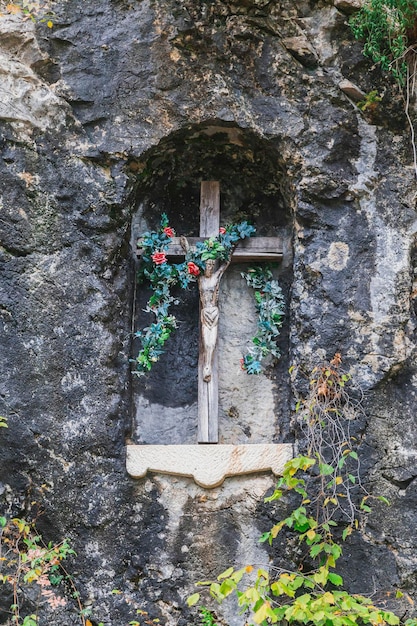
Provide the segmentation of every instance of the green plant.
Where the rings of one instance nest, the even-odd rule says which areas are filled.
[[[400,624],[399,616],[375,605],[371,598],[358,594],[350,594],[342,589],[344,580],[336,571],[337,562],[342,554],[343,543],[359,526],[359,512],[370,513],[369,496],[359,481],[359,456],[353,448],[355,441],[345,424],[347,417],[349,422],[361,413],[360,399],[351,399],[356,393],[349,375],[342,371],[340,355],[336,355],[332,361],[318,365],[313,369],[307,396],[297,402],[297,416],[307,440],[307,455],[300,455],[286,463],[283,473],[273,494],[265,502],[281,501],[290,511],[261,537],[261,541],[272,543],[281,533],[292,534],[298,539],[298,568],[291,570],[275,566],[267,568],[250,565],[236,570],[233,566],[223,572],[213,581],[204,581],[196,584],[209,589],[211,596],[220,603],[233,592],[242,611],[251,613],[250,624],[288,623],[321,626],[354,626],[359,623],[379,626]],[[191,607],[199,601],[201,594],[195,593],[187,601]],[[415,625],[417,620],[407,620],[407,626]],[[387,504],[386,498],[377,498]]]
[[[355,37],[364,40],[363,53],[375,62],[380,64],[383,70],[391,72],[396,79],[401,85],[405,84],[407,76],[407,57],[414,49],[417,43],[416,17],[417,13],[417,0],[366,0],[357,14],[350,19],[350,24]]]
[[[201,618],[200,622],[201,626],[217,626],[213,612],[201,605],[200,609],[199,614]]]
[[[415,134],[414,125],[409,112],[410,101],[415,91],[415,86],[417,63],[417,0],[366,0],[357,14],[352,17],[349,22],[355,37],[364,41],[363,50],[364,55],[369,57],[384,70],[391,73],[397,82],[404,101],[404,108],[410,130],[415,173],[417,177],[417,153],[415,145]],[[375,106],[375,102],[369,102],[368,108]]]
[[[262,368],[262,362],[270,355],[276,358],[280,358],[280,351],[276,344],[276,339],[280,333],[280,329],[282,325],[285,305],[282,290],[278,282],[273,279],[272,271],[268,268],[259,267],[249,269],[248,272],[242,272],[242,277],[246,279],[247,284],[255,290],[255,295],[256,307],[258,314],[258,330],[252,341],[253,346],[249,350],[248,354],[242,359],[242,368],[250,374],[257,374],[261,372]]]
[[[150,618],[148,612],[141,609],[136,609],[136,613],[141,616],[142,621],[144,619],[143,624],[150,625],[155,624],[159,624],[160,620],[157,618],[153,618],[155,619]],[[136,620],[133,620],[129,622],[129,626],[141,626],[141,622],[140,622]]]
[[[134,374],[140,376],[150,371],[154,363],[159,360],[165,344],[177,326],[176,318],[170,312],[171,305],[179,302],[172,294],[172,290],[176,285],[185,290],[204,271],[208,260],[229,261],[238,242],[254,234],[255,229],[245,221],[222,228],[217,236],[198,243],[192,248],[184,245],[185,259],[183,263],[170,263],[167,257],[168,248],[175,234],[169,224],[167,216],[163,213],[159,230],[145,233],[137,242],[142,251],[139,281],[148,281],[153,292],[144,311],[154,314],[155,320],[150,326],[134,333],[142,345],[137,356],[133,361],[136,367]],[[269,354],[280,356],[274,340],[279,333],[279,328],[282,324],[283,302],[282,292],[277,282],[273,280],[270,270],[251,269],[245,276],[248,283],[257,290],[255,294],[259,314],[258,333],[253,341],[255,348],[242,361],[243,368],[250,374],[261,372],[261,360]]]
[[[67,540],[57,544],[50,543],[44,544],[33,523],[28,523],[25,519],[14,518],[10,520],[2,516],[0,520],[0,583],[11,588],[13,595],[13,603],[10,608],[12,622],[17,626],[33,626],[38,624],[38,612],[41,604],[48,604],[53,610],[66,605],[66,601],[62,594],[58,593],[57,589],[64,580],[71,582],[66,571],[63,567],[62,562],[74,553]],[[36,591],[35,609],[24,618],[21,614],[21,608],[22,600],[29,588]],[[34,597],[33,590],[31,594],[32,602]]]
[[[365,95],[364,99],[356,103],[358,107],[362,112],[368,111],[372,113],[377,108],[378,104],[382,99],[382,97],[378,95],[378,90],[374,90]]]

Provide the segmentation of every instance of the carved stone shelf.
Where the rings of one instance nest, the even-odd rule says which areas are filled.
[[[293,457],[293,444],[251,444],[245,445],[200,444],[196,445],[127,445],[127,471],[133,478],[142,478],[149,472],[191,477],[203,488],[213,488],[219,486],[226,477],[243,475],[271,471],[276,475],[281,475],[286,462]]]

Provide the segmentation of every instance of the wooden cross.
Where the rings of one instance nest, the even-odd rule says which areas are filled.
[[[214,350],[211,369],[211,377],[209,381],[204,380],[203,365],[204,358],[201,326],[200,322],[199,360],[198,369],[198,443],[218,443],[218,360],[217,349]],[[220,186],[218,181],[202,181],[201,186],[200,209],[200,236],[187,238],[190,245],[194,245],[198,242],[203,241],[210,237],[215,237],[219,234],[220,222]],[[232,255],[232,262],[247,262],[278,261],[282,259],[282,240],[277,237],[256,237],[243,240],[238,244]],[[184,250],[178,237],[174,237],[166,255],[173,258],[184,256]]]

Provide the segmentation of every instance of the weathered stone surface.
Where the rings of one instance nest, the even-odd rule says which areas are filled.
[[[348,80],[344,79],[345,80],[340,81],[339,85],[338,85],[341,90],[350,98],[356,101],[358,101],[364,98],[366,94],[355,84]]]
[[[125,443],[193,443],[197,301],[188,294],[174,346],[150,377],[139,381],[131,378],[132,334],[141,322],[134,317],[147,301],[143,289],[135,289],[135,238],[143,227],[154,227],[165,210],[178,230],[190,234],[197,232],[199,181],[211,177],[222,182],[223,219],[253,217],[261,235],[280,234],[286,243],[280,276],[289,306],[280,342],[283,359],[261,380],[247,381],[237,362],[256,321],[235,274],[228,277],[223,305],[231,324],[223,330],[221,439],[229,444],[292,443],[297,433],[293,431],[294,392],[306,389],[302,378],[291,381],[287,370],[293,363],[307,370],[338,350],[364,394],[362,402],[368,418],[351,424],[358,439],[365,485],[374,494],[386,495],[392,502],[390,509],[376,509],[361,535],[345,548],[343,572],[347,587],[367,593],[390,586],[404,587],[415,598],[415,424],[417,381],[415,348],[416,244],[415,181],[402,103],[394,83],[362,56],[360,43],[353,40],[341,7],[327,2],[245,0],[234,2],[89,0],[56,1],[53,30],[17,16],[0,16],[3,89],[0,105],[0,354],[0,414],[8,416],[9,430],[1,429],[0,511],[12,515],[39,515],[38,526],[47,541],[69,536],[78,555],[68,564],[83,603],[92,607],[91,623],[119,626],[137,618],[136,608],[170,626],[198,623],[199,619],[184,603],[196,580],[214,578],[230,564],[268,564],[269,557],[292,564],[296,547],[284,541],[270,551],[256,539],[273,524],[277,510],[263,504],[263,497],[275,482],[271,476],[230,478],[209,493],[187,478],[156,476],[134,481],[126,472]],[[367,93],[375,89],[384,96],[373,119],[365,119],[338,87],[346,79]],[[315,49],[316,66],[303,67],[286,49],[282,40],[301,36]],[[68,604],[59,615],[45,612],[41,619],[50,625],[79,623],[68,594]],[[218,609],[229,626],[242,626],[244,620],[230,604]],[[157,421],[144,418],[146,406]],[[11,603],[1,597],[2,612]]]
[[[23,21],[21,16],[2,16],[0,23],[0,35],[1,39],[0,52],[1,84],[0,115],[2,119],[8,120],[12,127],[18,132],[21,139],[29,140],[34,128],[44,131],[50,128],[55,128],[58,133],[68,121],[67,117],[71,114],[71,109],[66,101],[57,97],[47,84],[42,81],[36,73],[36,68],[42,66],[47,57],[41,51],[35,35],[34,23],[29,20]]]
[[[350,14],[360,10],[364,3],[364,0],[334,0],[335,7],[344,12]]]
[[[298,60],[304,65],[308,67],[315,67],[317,64],[317,57],[314,50],[312,46],[304,36],[299,36],[297,37],[284,38],[282,42],[286,49]]]

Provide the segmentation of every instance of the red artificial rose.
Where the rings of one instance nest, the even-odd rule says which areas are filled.
[[[200,274],[200,270],[198,266],[194,263],[192,262],[188,262],[187,266],[188,268],[188,272],[193,275],[196,276],[197,276]]]
[[[226,228],[222,227],[220,227],[219,232],[222,235],[226,234]]]
[[[166,227],[163,229],[163,233],[168,237],[171,238],[175,236],[175,231],[170,227]]]
[[[241,358],[240,361],[240,366],[243,371],[246,371],[245,362],[244,358]]]
[[[160,265],[166,262],[167,260],[166,256],[164,252],[155,252],[151,257],[153,261],[156,265]]]

